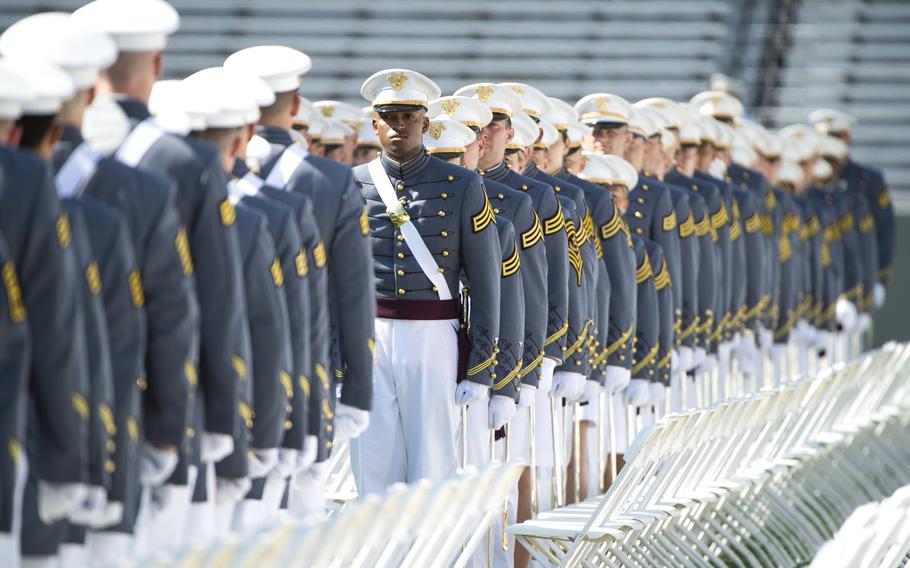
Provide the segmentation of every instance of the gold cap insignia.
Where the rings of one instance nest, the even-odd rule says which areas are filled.
[[[522,87],[517,85],[511,87],[513,92],[518,93],[516,94],[523,95],[524,91]]]
[[[396,72],[388,75],[387,79],[389,83],[392,87],[395,92],[400,91],[403,87],[407,80],[407,76],[401,72]]]
[[[320,110],[324,117],[329,118],[333,116],[335,109],[333,106],[324,106],[320,108]]]
[[[604,97],[599,97],[595,99],[594,98],[593,103],[598,111],[605,112],[609,106],[610,102],[608,98]]]
[[[494,90],[491,86],[483,85],[476,88],[475,92],[479,100],[484,103],[487,103]]]
[[[444,112],[449,115],[453,115],[457,110],[461,104],[457,100],[453,99],[442,101],[441,106]]]
[[[434,140],[438,140],[442,135],[445,129],[445,125],[439,122],[434,122],[429,125],[429,129],[428,131],[430,135]]]

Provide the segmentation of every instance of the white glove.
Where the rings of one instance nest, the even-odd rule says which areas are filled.
[[[599,382],[595,380],[585,380],[585,387],[583,396],[580,402],[596,403],[597,402],[602,388]]]
[[[123,515],[123,503],[118,502],[107,501],[104,511],[97,520],[95,525],[92,528],[100,529],[119,524],[121,522]]]
[[[758,362],[759,352],[756,346],[754,334],[751,330],[746,330],[740,340],[735,354],[741,371],[746,374],[755,375],[758,369]]]
[[[270,473],[275,468],[278,463],[279,457],[279,448],[269,448],[267,449],[250,449],[248,456],[248,465],[249,477],[252,479],[264,477]]]
[[[716,357],[717,359],[717,364],[728,368],[731,358],[733,350],[732,341],[724,341],[718,344],[718,349]]]
[[[664,384],[657,382],[651,382],[649,385],[650,404],[662,409],[664,406],[666,395],[666,387]]]
[[[337,441],[344,441],[356,438],[369,426],[369,411],[356,408],[339,402],[334,413],[334,439]]]
[[[140,478],[143,485],[156,487],[162,485],[172,474],[178,462],[178,456],[176,451],[172,450],[166,450],[157,448],[147,443],[143,443],[140,449]]]
[[[511,397],[499,395],[493,395],[490,400],[488,407],[488,427],[493,430],[498,429],[509,422],[513,418],[516,413],[517,409],[515,402]]]
[[[317,436],[313,435],[306,435],[305,437],[302,451],[297,454],[295,470],[298,473],[307,469],[316,461],[319,441]]]
[[[857,311],[855,305],[848,300],[840,299],[836,301],[835,312],[836,321],[840,324],[844,331],[853,331],[857,323]]]
[[[107,500],[107,492],[104,487],[94,486],[86,486],[85,494],[78,506],[71,511],[69,515],[69,520],[76,524],[92,527],[96,527],[103,521],[106,510]]]
[[[39,516],[44,523],[51,524],[66,517],[80,506],[87,493],[87,486],[77,483],[52,483],[39,480],[37,500]]]
[[[326,511],[325,488],[325,480],[328,474],[329,461],[315,463],[304,471],[295,476],[289,498],[289,508],[294,516],[305,519],[310,517],[317,518],[323,518]]]
[[[577,401],[584,394],[584,387],[585,377],[578,373],[563,371],[556,371],[554,375],[553,384],[550,395],[554,398],[566,398],[569,403]]]
[[[551,391],[555,369],[557,362],[549,357],[543,357],[541,364],[541,379],[538,388],[543,392],[549,393]]]
[[[297,461],[297,450],[285,448],[279,449],[278,462],[269,475],[271,477],[282,479],[288,478],[294,471]]]
[[[679,367],[672,370],[675,372],[684,372],[694,368],[694,352],[691,347],[683,346],[679,346],[678,361]]]
[[[201,443],[201,459],[203,463],[216,463],[231,454],[234,448],[234,441],[231,435],[226,434],[207,432],[203,432]]]
[[[862,313],[858,316],[855,330],[861,334],[866,332],[871,326],[872,321],[870,315],[867,313]]]
[[[244,498],[251,488],[251,480],[247,477],[236,479],[217,478],[216,483],[216,503],[220,505],[225,504],[238,503]]]
[[[584,400],[587,380],[585,376],[579,373],[573,373],[572,382],[571,381],[572,389],[571,396],[568,400],[572,403],[577,403]]]
[[[457,385],[455,398],[456,404],[463,405],[467,405],[481,401],[485,401],[489,395],[490,387],[468,380],[464,380]]]
[[[831,331],[826,330],[816,329],[815,334],[815,340],[813,346],[814,349],[819,350],[828,350],[828,356],[831,356],[830,350],[833,344],[834,337]]]
[[[875,282],[873,289],[873,301],[875,309],[880,309],[884,304],[886,300],[886,288],[879,282]]]
[[[696,369],[700,366],[707,356],[706,348],[700,347],[695,347],[693,351],[694,352],[692,369]]]
[[[709,373],[715,369],[718,365],[718,356],[715,354],[707,354],[704,360],[700,364],[696,372],[703,373]]]
[[[624,392],[624,401],[627,405],[635,407],[642,407],[647,405],[650,399],[650,391],[649,382],[644,379],[636,379],[631,380]]]
[[[519,399],[517,407],[518,410],[529,408],[535,399],[537,391],[536,387],[528,385],[522,385],[519,395]]]
[[[606,369],[604,388],[607,394],[615,394],[623,390],[630,384],[631,378],[631,370],[623,367],[608,365]]]
[[[761,351],[765,353],[769,353],[773,344],[773,333],[769,330],[765,329],[764,327],[760,327],[758,332],[759,338],[759,343]]]

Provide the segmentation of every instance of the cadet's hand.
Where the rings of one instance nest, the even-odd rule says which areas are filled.
[[[279,448],[269,448],[267,449],[251,449],[248,454],[248,464],[249,478],[254,479],[264,477],[270,473],[277,465],[279,460]]]
[[[119,502],[113,502],[108,500],[106,504],[104,512],[98,518],[93,528],[100,529],[120,524],[123,516],[123,504]]]
[[[692,369],[697,369],[704,361],[707,356],[707,353],[705,349],[701,347],[697,347],[693,349]]]
[[[511,397],[499,395],[493,395],[490,400],[488,408],[488,427],[493,430],[498,429],[508,423],[514,416],[517,410],[516,404]]]
[[[694,366],[694,352],[692,348],[685,346],[680,346],[678,350],[678,360],[679,368],[673,369],[673,372],[683,372],[691,370]]]
[[[178,462],[178,456],[176,451],[172,449],[163,449],[145,442],[140,448],[140,474],[141,484],[154,487],[162,485],[170,476],[173,472]]]
[[[572,373],[561,371],[555,371],[553,378],[553,384],[550,393],[551,397],[556,398],[570,397],[574,393],[574,389]]]
[[[842,327],[844,331],[849,332],[854,330],[857,323],[858,316],[856,307],[850,300],[840,299],[836,301],[835,310],[835,317],[838,324]]]
[[[320,519],[325,516],[325,483],[328,473],[328,461],[315,463],[294,477],[292,490],[289,494],[288,508],[295,517],[305,519],[309,518]]]
[[[884,304],[886,300],[886,288],[879,282],[875,282],[873,289],[873,301],[875,309],[880,309]]]
[[[207,432],[203,432],[201,444],[201,460],[205,463],[215,463],[228,456],[233,452],[234,446],[234,440],[230,435],[226,434]]]
[[[103,521],[107,503],[107,492],[104,487],[94,486],[91,485],[86,487],[85,494],[80,503],[73,509],[69,515],[69,519],[74,523],[91,527],[97,527]]]
[[[489,387],[469,380],[464,380],[456,386],[455,402],[459,405],[467,405],[481,401],[486,401],[489,395]]]
[[[307,469],[316,461],[319,441],[317,436],[313,435],[305,435],[303,450],[297,455],[296,468],[296,472],[301,472]]]
[[[518,410],[529,408],[533,403],[538,389],[536,387],[528,385],[522,385],[519,395],[519,399],[517,407]]]
[[[37,500],[39,516],[44,523],[50,524],[65,518],[79,507],[86,495],[88,487],[84,484],[74,483],[52,483],[39,480]]]
[[[295,449],[282,448],[279,450],[278,461],[275,467],[269,475],[270,477],[274,477],[280,479],[286,479],[292,474],[296,466],[298,453]]]
[[[664,407],[666,396],[666,388],[664,384],[657,382],[651,382],[649,385],[650,404],[662,409]]]
[[[708,354],[701,363],[698,367],[697,372],[700,373],[709,373],[717,367],[718,363],[718,359],[717,355],[713,354]]]
[[[580,401],[581,402],[587,401],[590,405],[598,402],[599,397],[602,387],[598,381],[594,380],[586,380],[584,386],[584,393]]]
[[[636,379],[631,380],[624,392],[624,402],[628,405],[635,407],[642,407],[647,405],[650,399],[650,389],[648,381],[644,379]]]
[[[335,435],[335,441],[344,441],[356,438],[369,426],[369,411],[359,409],[339,402],[336,408],[334,421]]]
[[[604,388],[608,394],[615,394],[621,391],[627,387],[631,380],[631,370],[623,367],[608,365],[606,370]]]
[[[247,477],[237,479],[217,478],[216,483],[216,503],[220,505],[236,503],[240,502],[249,491],[251,487],[251,480]]]
[[[866,313],[861,313],[857,318],[856,331],[861,334],[866,332],[871,326],[872,321],[870,316]]]
[[[544,357],[541,362],[541,379],[538,388],[540,388],[542,392],[550,392],[552,388],[555,369],[557,362],[553,359],[549,357]]]

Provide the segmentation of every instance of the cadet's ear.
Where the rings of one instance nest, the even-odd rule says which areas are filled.
[[[154,56],[153,64],[154,74],[156,79],[161,77],[163,73],[163,52],[157,52]]]
[[[239,134],[233,137],[232,139],[229,156],[233,158],[241,154],[241,152],[246,143],[244,134],[244,130],[241,130]]]
[[[292,99],[290,107],[290,113],[292,117],[295,117],[299,111],[301,105],[300,96],[295,95]]]
[[[422,133],[426,133],[428,130],[430,121],[428,117],[424,113],[423,120]]]
[[[378,118],[372,118],[371,120],[371,124],[373,128],[374,133],[379,134],[378,124],[379,120]]]
[[[96,90],[95,86],[91,86],[86,90],[85,99],[85,106],[90,106],[95,99],[96,95]]]
[[[506,142],[507,144],[513,140],[514,136],[515,133],[514,128],[510,127],[507,130],[507,135]]]

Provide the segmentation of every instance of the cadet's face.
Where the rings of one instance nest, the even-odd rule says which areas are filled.
[[[697,153],[697,169],[703,171],[707,171],[710,164],[713,160],[716,154],[715,148],[713,144],[706,142],[699,146]]]
[[[547,151],[547,166],[544,171],[551,174],[561,170],[564,164],[566,154],[568,150],[568,146],[562,133],[561,132],[554,144],[550,145]]]
[[[429,124],[425,110],[420,107],[413,110],[382,113],[372,123],[383,147],[390,156],[396,159],[410,159],[422,148],[422,135],[427,131]]]
[[[527,150],[519,150],[506,154],[505,161],[508,168],[518,173],[523,172],[529,160],[530,154]]]
[[[643,147],[643,156],[642,160],[644,169],[650,172],[659,172],[663,166],[663,161],[661,141],[659,135],[645,140]]]
[[[638,170],[642,169],[643,165],[644,139],[639,136],[632,136],[631,141],[626,145],[623,157]]]
[[[599,126],[595,126],[593,133],[593,141],[594,151],[599,154],[624,156],[626,147],[633,136],[626,125],[620,125],[611,127]]]
[[[584,153],[579,150],[569,154],[564,158],[564,162],[568,171],[576,175],[584,169],[585,163]]]
[[[471,170],[476,170],[479,164],[480,158],[484,153],[486,145],[486,140],[479,132],[474,142],[466,146],[466,150],[463,156],[464,167]]]
[[[491,122],[482,129],[482,135],[485,140],[485,148],[480,160],[486,168],[492,167],[502,161],[505,152],[506,146],[512,139],[514,135],[514,130],[508,126],[508,120],[499,120]]]
[[[610,192],[613,196],[613,200],[621,214],[625,214],[628,208],[629,201],[628,198],[628,192],[626,188],[622,186],[614,186],[616,185],[610,187]]]
[[[680,146],[676,154],[676,167],[685,175],[690,176],[694,173],[697,157],[697,147],[693,146]]]

